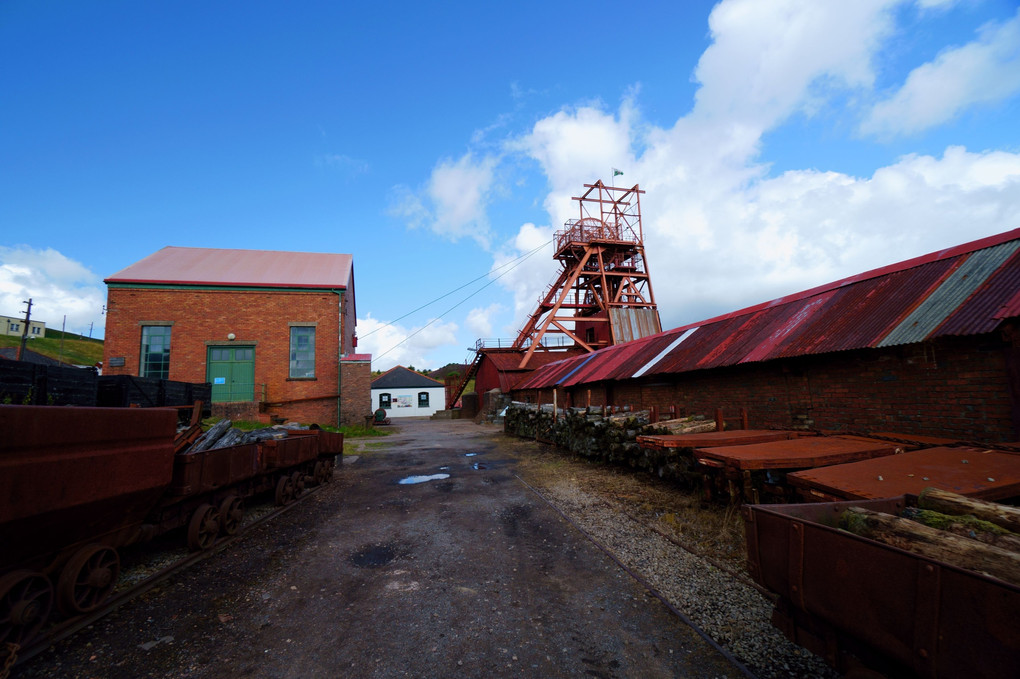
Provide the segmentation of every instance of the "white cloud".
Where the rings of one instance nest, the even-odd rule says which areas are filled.
[[[759,134],[798,110],[809,108],[812,101],[811,87],[826,78],[849,87],[868,87],[873,82],[872,55],[881,39],[890,32],[893,24],[890,10],[900,0],[858,0],[854,2],[818,2],[814,0],[727,0],[716,5],[708,19],[713,42],[702,55],[695,72],[695,79],[700,85],[692,120],[720,120],[735,131],[739,128],[749,128],[749,133],[732,135],[755,143]]]
[[[536,123],[530,133],[514,146],[540,163],[545,170],[552,189],[546,200],[546,205],[556,224],[561,224],[569,217],[575,217],[576,203],[570,199],[584,183],[590,183],[594,177],[607,176],[612,167],[627,168],[631,161],[629,130],[634,119],[630,114],[633,110],[629,101],[625,101],[617,119],[592,105],[574,109],[565,109]]]
[[[51,248],[37,249],[26,246],[0,247],[0,314],[17,317],[23,317],[26,306],[23,302],[32,298],[32,318],[46,323],[48,329],[60,330],[67,316],[66,331],[89,335],[91,323],[92,337],[102,337],[104,333],[104,318],[101,313],[106,297],[101,278],[86,267]]]
[[[493,172],[499,160],[493,156],[487,156],[477,159],[469,152],[457,160],[445,159],[439,162],[433,170],[425,188],[416,192],[405,186],[393,187],[389,214],[405,219],[411,228],[426,227],[438,235],[453,241],[466,237],[474,239],[485,249],[489,248],[490,231],[486,211],[493,189]]]
[[[917,5],[923,10],[944,10],[958,3],[961,0],[917,0]]]
[[[383,321],[374,319],[370,314],[358,319],[359,352],[372,354],[372,370],[387,370],[397,365],[413,366],[419,369],[426,368],[436,368],[448,361],[438,356],[442,350],[458,345],[456,336],[458,325],[452,322],[439,322],[432,319],[419,326],[407,327],[396,324],[388,325]],[[409,341],[402,341],[414,335]]]
[[[499,330],[501,337],[515,338],[528,315],[535,310],[541,294],[559,272],[559,265],[552,259],[553,249],[552,240],[554,229],[547,226],[541,227],[528,223],[522,226],[512,241],[508,243],[495,257],[494,268],[508,266],[505,270],[501,269],[500,286],[514,297],[513,321]],[[529,257],[514,264],[509,264],[514,260],[529,254]]]
[[[932,61],[914,69],[898,91],[886,100],[879,102],[861,124],[861,131],[867,134],[884,135],[920,132],[949,120],[975,105],[998,103],[1020,92],[1020,9],[1011,20],[998,24],[988,24],[981,29],[976,40],[963,46],[945,50]]]
[[[493,336],[493,317],[505,311],[507,307],[497,302],[484,307],[477,307],[470,310],[466,316],[465,324],[470,331],[478,338],[487,338]]]
[[[740,206],[739,216],[720,205],[702,206],[711,223],[727,219],[719,238],[711,245],[685,248],[679,243],[663,244],[663,234],[656,230],[646,238],[653,282],[665,327],[693,322],[889,264],[1020,226],[1020,153],[972,153],[954,146],[941,157],[909,156],[876,171],[871,178],[857,178],[835,172],[793,171],[728,194],[728,202]],[[649,210],[657,209],[657,201],[651,196],[645,203]]]
[[[434,169],[428,188],[428,194],[435,207],[435,222],[432,228],[438,233],[456,239],[466,235],[484,242],[488,236],[488,224],[485,213],[485,209],[493,177],[494,158],[487,157],[476,162],[471,154],[466,154],[456,161],[444,160]]]

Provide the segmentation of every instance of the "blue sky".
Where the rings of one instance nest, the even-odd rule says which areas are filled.
[[[0,4],[0,315],[20,315],[31,296],[34,316],[52,327],[103,336],[104,279],[165,245],[352,253],[356,266],[359,350],[375,354],[374,369],[400,364],[429,368],[464,359],[477,337],[514,337],[556,271],[548,240],[574,214],[571,196],[620,167],[617,185],[641,184],[648,267],[665,329],[679,326],[928,252],[1020,227],[1020,12],[1014,0],[757,1],[621,3],[59,2],[8,0]],[[537,252],[497,279],[489,272],[537,248]],[[478,277],[478,281],[404,318],[408,313]]]

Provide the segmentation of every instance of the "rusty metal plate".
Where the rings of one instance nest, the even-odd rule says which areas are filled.
[[[713,446],[735,446],[786,440],[801,436],[804,432],[777,430],[759,430],[750,429],[746,430],[717,431],[687,434],[637,436],[638,443],[652,448],[701,448]]]
[[[320,457],[330,457],[343,454],[344,433],[331,432],[319,429],[315,430],[310,429],[308,430],[294,430],[288,432],[288,437],[312,436],[318,439],[318,453]]]
[[[826,498],[880,498],[906,494],[919,494],[924,488],[932,486],[964,495],[987,500],[1005,499],[1020,494],[1020,455],[978,448],[959,448],[937,447],[822,469],[800,471],[788,475],[786,480],[808,499],[812,496]]]
[[[194,453],[176,455],[174,459],[173,482],[169,492],[176,495],[194,495],[207,492],[253,478],[262,472],[258,444],[252,443],[211,449]]]
[[[917,447],[926,446],[930,447],[939,446],[949,446],[961,443],[958,439],[912,434],[905,434],[897,432],[869,432],[868,437],[887,439]]]
[[[259,443],[263,465],[270,470],[291,467],[317,458],[319,451],[319,437],[299,436],[276,440],[270,439]]]
[[[903,448],[897,443],[850,436],[832,436],[828,437],[805,437],[788,440],[746,445],[697,448],[695,452],[698,457],[722,463],[729,467],[744,470],[783,469],[806,469],[850,462],[893,454]]]

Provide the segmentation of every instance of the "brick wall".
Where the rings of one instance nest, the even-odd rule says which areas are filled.
[[[364,418],[372,413],[371,392],[371,366],[370,361],[362,361],[342,360],[341,365],[342,392],[340,421],[342,425],[364,424]]]
[[[263,410],[259,417],[267,422],[273,417],[310,423],[336,424],[338,419],[338,362],[341,333],[338,294],[322,291],[299,292],[266,290],[252,291],[146,289],[115,287],[108,290],[107,315],[104,348],[104,374],[138,375],[142,325],[148,323],[172,323],[169,379],[191,382],[207,382],[206,362],[208,345],[253,344],[255,348],[255,399],[271,403],[289,402]],[[315,379],[289,379],[290,322],[316,322],[315,345],[316,354]],[[124,358],[124,367],[111,366],[113,356]],[[236,336],[234,340],[227,339],[230,332]]]
[[[679,415],[703,414],[711,418],[717,407],[722,407],[727,417],[736,416],[741,407],[748,409],[750,427],[802,427],[827,430],[873,432],[889,431],[988,442],[1014,441],[1019,437],[1013,419],[1008,357],[1013,350],[994,334],[881,349],[848,351],[641,379],[560,389],[557,398],[560,405],[587,406],[589,389],[592,405],[629,405],[640,410],[655,405],[662,413],[675,404]],[[514,392],[514,399],[552,403],[552,390]]]

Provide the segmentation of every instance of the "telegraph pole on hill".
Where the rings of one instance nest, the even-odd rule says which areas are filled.
[[[32,298],[22,302],[28,305],[25,315],[25,322],[18,355],[18,361],[23,360],[23,358],[26,346],[28,335],[32,303]]]

